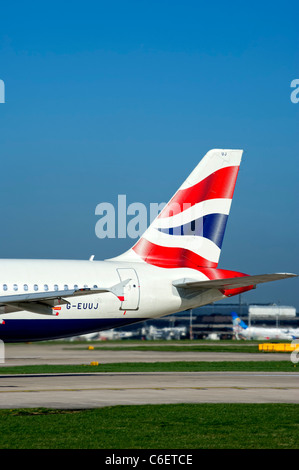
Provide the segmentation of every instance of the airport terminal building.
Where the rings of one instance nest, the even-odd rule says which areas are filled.
[[[156,319],[146,321],[115,330],[117,338],[117,332],[130,332],[131,336],[122,335],[124,338],[163,339],[234,339],[234,335],[232,327],[232,318],[231,313],[235,311],[244,322],[250,326],[255,326],[271,328],[285,327],[294,328],[299,328],[299,314],[294,306],[284,306],[272,304],[264,304],[228,303],[217,302],[206,306]],[[105,331],[101,335],[105,340]]]

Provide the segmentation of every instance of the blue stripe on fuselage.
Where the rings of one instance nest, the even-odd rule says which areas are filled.
[[[0,339],[6,343],[15,342],[40,341],[43,340],[56,339],[73,336],[80,335],[123,326],[141,321],[145,321],[147,318],[137,319],[115,318],[117,319],[44,319],[40,320],[36,319],[26,319],[22,320],[18,319],[5,319],[5,323],[0,325]]]

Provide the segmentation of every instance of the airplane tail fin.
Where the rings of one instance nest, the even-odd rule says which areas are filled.
[[[233,322],[233,327],[236,327],[240,329],[247,329],[248,327],[244,321],[240,319],[240,318],[235,311],[231,313]]]
[[[230,314],[232,315],[233,327],[233,331],[237,339],[246,339],[246,334],[245,332],[248,327],[243,320],[242,321],[235,311]]]
[[[129,251],[136,258],[153,265],[166,268],[185,267],[198,268],[202,267],[211,268],[216,268],[219,260],[225,230],[243,151],[226,149],[213,149],[208,152],[196,167],[138,241]]]

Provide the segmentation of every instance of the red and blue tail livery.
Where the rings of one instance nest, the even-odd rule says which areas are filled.
[[[141,238],[132,249],[141,258],[147,263],[166,268],[187,267],[196,269],[201,268],[217,268],[226,226],[237,178],[243,150],[223,150],[215,149],[207,153]]]

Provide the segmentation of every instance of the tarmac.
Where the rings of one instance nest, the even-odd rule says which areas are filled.
[[[120,362],[227,361],[288,360],[289,356],[285,354],[226,353],[196,352],[188,351],[188,346],[181,352],[175,352],[108,350],[104,346],[99,350],[88,349],[88,344],[79,347],[73,343],[50,345],[40,343],[5,345],[5,361],[0,366],[0,408],[12,408],[43,407],[69,409],[81,409],[119,405],[189,403],[299,403],[299,373],[295,372],[286,373],[228,372],[185,372],[111,373],[31,374],[7,375],[1,372],[1,368],[19,365],[48,364],[89,364],[93,362],[105,363]]]

